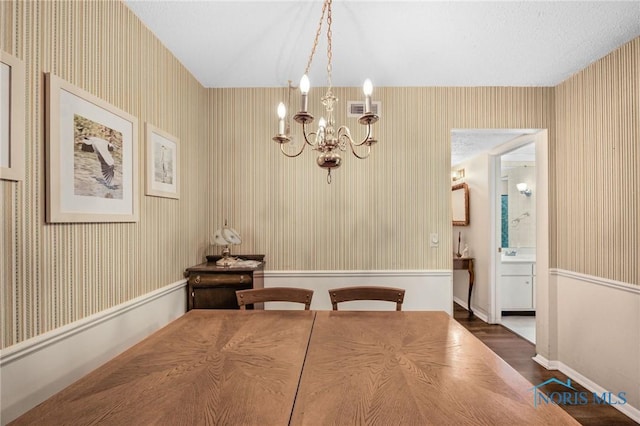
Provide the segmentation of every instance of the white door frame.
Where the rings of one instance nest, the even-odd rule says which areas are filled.
[[[535,142],[536,160],[536,295],[536,343],[540,332],[546,336],[541,327],[548,323],[548,298],[544,301],[548,294],[549,245],[548,160],[548,133],[546,129],[541,129],[535,133],[523,135],[497,147],[489,152],[489,177],[490,181],[489,190],[490,207],[491,222],[489,288],[489,323],[501,323],[500,285],[499,285],[501,264],[498,249],[500,245],[500,223],[498,213],[500,206],[499,194],[500,156],[530,143]]]

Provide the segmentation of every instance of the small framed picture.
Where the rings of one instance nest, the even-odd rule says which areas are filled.
[[[48,72],[46,79],[48,113],[46,117],[47,203],[46,214],[47,222],[137,222],[139,217],[138,204],[138,146],[137,142],[138,128],[137,118]]]
[[[152,196],[179,199],[179,140],[175,137],[157,128],[149,123],[146,123],[146,194]]]
[[[23,62],[7,53],[0,51],[0,179],[16,181],[24,180],[25,164],[24,154],[25,142],[25,67]]]

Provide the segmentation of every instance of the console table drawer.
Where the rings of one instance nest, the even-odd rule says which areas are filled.
[[[195,288],[198,287],[224,286],[245,285],[249,285],[249,289],[253,281],[253,278],[251,274],[229,274],[226,273],[222,274],[197,274],[189,277],[189,284]]]

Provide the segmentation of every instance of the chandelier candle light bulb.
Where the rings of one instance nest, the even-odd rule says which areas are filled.
[[[285,133],[285,126],[286,108],[284,104],[285,103],[280,102],[277,109],[277,114],[279,118],[278,129],[278,134],[280,135],[284,135]]]
[[[324,133],[324,129],[326,128],[326,121],[324,117],[321,117],[318,124],[320,132],[323,133]]]
[[[365,97],[365,112],[370,114],[371,110],[371,96],[373,91],[373,87],[372,83],[370,79],[366,79],[364,82],[363,86],[363,90]]]
[[[301,112],[306,112],[308,108],[308,93],[310,89],[310,82],[308,77],[305,73],[300,80],[301,102]]]

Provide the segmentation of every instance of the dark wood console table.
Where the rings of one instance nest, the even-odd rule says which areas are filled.
[[[453,270],[468,270],[469,274],[468,299],[468,307],[469,315],[472,316],[473,312],[471,306],[471,299],[475,276],[474,267],[474,258],[462,258],[453,257]]]
[[[187,268],[184,274],[188,279],[187,296],[187,310],[196,309],[239,309],[235,294],[236,290],[240,290],[263,287],[262,274],[254,274],[258,271],[264,271],[264,255],[233,255],[243,260],[255,260],[261,263],[255,267],[242,266],[238,267],[224,267],[216,265],[216,261],[220,259],[219,255],[207,256],[207,262]]]

